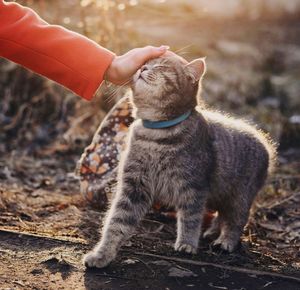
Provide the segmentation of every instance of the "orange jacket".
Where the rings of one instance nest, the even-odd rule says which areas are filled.
[[[0,0],[0,56],[8,59],[51,79],[68,88],[83,98],[90,100],[100,85],[103,80],[104,74],[114,58],[114,54],[83,36],[59,26],[49,24],[43,20],[32,10],[15,3],[8,3]]]

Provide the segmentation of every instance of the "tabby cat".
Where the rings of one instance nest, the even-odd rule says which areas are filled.
[[[87,267],[105,267],[115,258],[120,247],[132,234],[153,203],[158,201],[167,206],[177,208],[177,239],[175,243],[175,250],[190,253],[196,253],[200,236],[217,236],[213,243],[230,252],[235,249],[248,219],[250,207],[256,195],[263,185],[274,160],[275,148],[264,134],[242,121],[197,106],[202,78],[206,70],[205,60],[201,58],[188,63],[176,55],[152,60],[145,64],[133,77],[131,101],[134,107],[134,121],[130,127],[126,150],[122,155],[119,167],[117,191],[106,217],[102,232],[102,239],[95,248],[83,258]],[[204,213],[208,210],[216,210],[218,214],[214,219],[209,229],[201,234],[201,227]]]

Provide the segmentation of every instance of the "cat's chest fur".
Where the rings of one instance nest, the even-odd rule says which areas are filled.
[[[189,190],[190,186],[200,189],[209,186],[208,182],[213,160],[211,155],[210,142],[207,125],[204,119],[195,111],[190,118],[173,127],[162,129],[148,129],[143,126],[140,120],[135,121],[131,128],[129,147],[124,163],[124,172],[130,172],[135,175],[136,179],[143,183],[147,189],[155,199],[165,199],[168,197],[170,203],[176,202],[178,196]]]

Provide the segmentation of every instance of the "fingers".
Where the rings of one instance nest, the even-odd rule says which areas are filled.
[[[152,46],[148,46],[141,48],[139,48],[135,50],[135,54],[136,62],[141,65],[148,61],[148,60],[159,57],[166,53],[168,51],[169,47],[170,46],[161,45],[163,46],[157,47]]]

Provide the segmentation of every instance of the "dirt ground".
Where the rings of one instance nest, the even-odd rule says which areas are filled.
[[[88,247],[82,243],[50,239],[1,231],[1,289],[191,289],[292,289],[299,289],[299,278],[287,276],[277,276],[271,273],[246,270],[237,266],[231,267],[226,262],[223,266],[220,262],[216,264],[208,262],[198,262],[198,258],[182,257],[178,258],[176,254],[165,256],[162,250],[158,251],[153,248],[153,240],[143,240],[143,245],[148,244],[147,248],[129,245],[123,249],[117,259],[108,268],[101,270],[92,269],[87,271],[79,263],[80,256]],[[152,255],[150,249],[155,250],[156,254]]]
[[[53,158],[39,156],[38,160],[27,156],[10,156],[10,165],[4,159],[0,159],[1,169],[0,180],[1,184],[0,205],[0,289],[191,289],[263,289],[300,289],[299,223],[300,183],[298,174],[283,174],[285,168],[299,169],[300,162],[300,152],[292,152],[292,160],[288,152],[284,152],[281,158],[282,162],[275,176],[270,181],[256,202],[253,214],[243,237],[240,249],[232,255],[210,247],[209,242],[201,242],[198,254],[193,256],[176,253],[172,247],[176,233],[174,220],[151,212],[143,222],[138,231],[122,249],[116,260],[108,268],[101,270],[86,270],[81,263],[82,255],[96,243],[99,236],[99,228],[103,214],[87,205],[79,193],[78,181],[71,170],[76,156],[70,156],[68,161],[64,155],[58,154]],[[14,161],[14,172],[10,172],[10,167]]]

